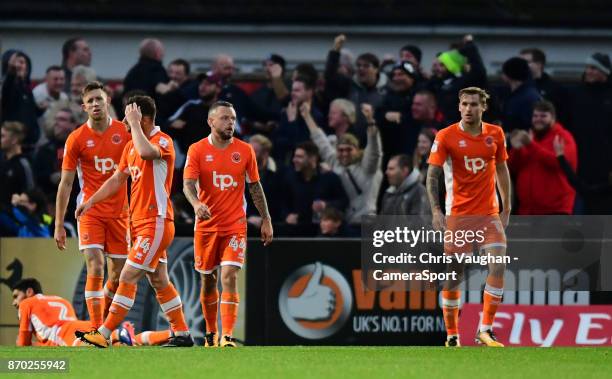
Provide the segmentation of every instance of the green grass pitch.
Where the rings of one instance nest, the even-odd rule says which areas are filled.
[[[177,348],[145,347],[117,347],[108,349],[84,348],[21,348],[0,346],[0,358],[38,359],[45,358],[69,358],[69,374],[0,374],[1,378],[41,378],[45,377],[64,378],[68,377],[93,379],[188,378],[244,377],[249,378],[366,378],[370,379],[407,378],[612,378],[612,348],[508,348],[502,349],[468,348],[450,349],[430,347],[241,347],[234,349]]]

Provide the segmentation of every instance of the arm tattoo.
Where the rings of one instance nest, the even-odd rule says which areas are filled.
[[[439,183],[439,179],[442,175],[442,169],[440,166],[430,165],[429,164],[426,183],[428,197],[432,210],[439,209],[441,210],[439,199],[440,190]]]
[[[192,179],[185,179],[184,182],[183,187],[183,191],[187,199],[192,205],[199,200],[197,192],[196,184],[196,180]]]
[[[261,183],[259,182],[249,183],[249,191],[252,199],[261,217],[265,219],[270,219],[270,217],[267,204],[266,199]]]

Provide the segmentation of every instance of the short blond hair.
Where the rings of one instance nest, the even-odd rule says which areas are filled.
[[[488,101],[490,97],[489,93],[485,90],[481,88],[477,87],[467,87],[460,90],[458,96],[459,100],[464,95],[478,95],[480,99],[481,104],[485,105],[486,107]]]
[[[348,119],[351,125],[356,122],[356,108],[353,102],[343,98],[337,98],[330,103],[330,109],[334,104],[337,105]]]
[[[251,136],[249,140],[249,142],[255,142],[259,144],[262,148],[266,152],[270,153],[273,147],[273,146],[272,142],[268,138],[261,134],[256,134],[252,136]]]

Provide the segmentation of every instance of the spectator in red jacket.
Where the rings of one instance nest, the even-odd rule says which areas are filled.
[[[518,204],[518,214],[527,215],[572,214],[575,197],[575,191],[568,181],[556,157],[553,144],[556,137],[562,139],[565,145],[565,156],[571,167],[576,171],[577,163],[577,156],[576,145],[573,137],[560,123],[556,122],[556,112],[553,104],[547,101],[540,101],[535,104],[532,119],[532,126],[530,131],[516,130],[511,134],[511,144],[513,148],[510,152],[509,165],[516,181],[516,189]]]

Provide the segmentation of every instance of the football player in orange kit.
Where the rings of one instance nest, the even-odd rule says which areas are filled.
[[[77,206],[88,200],[113,173],[121,157],[124,147],[131,137],[124,124],[109,117],[109,98],[100,82],[90,82],[82,91],[83,103],[82,107],[88,114],[88,121],[72,132],[66,142],[62,164],[62,172],[57,194],[54,237],[59,250],[65,250],[66,234],[64,227],[64,219],[76,171],[79,180],[80,192],[77,198]],[[86,259],[87,276],[85,288],[85,298],[90,320],[93,327],[100,327],[108,310],[119,283],[119,275],[127,257],[128,247],[127,226],[127,186],[123,185],[112,197],[98,204],[84,217],[78,221],[79,249]],[[105,256],[107,261],[108,277],[107,284],[103,284]]]
[[[77,320],[72,304],[59,296],[44,295],[39,281],[33,278],[24,278],[12,286],[13,306],[18,309],[19,325],[19,334],[16,342],[17,346],[31,346],[33,334],[37,340],[37,346],[81,346],[85,345],[75,335],[76,330],[89,327],[89,321]],[[171,334],[170,330],[160,331],[146,331],[134,336],[133,325],[129,322],[125,322],[121,327],[113,332],[112,341],[118,344],[136,345],[140,346],[149,345],[160,345],[167,342]]]
[[[430,153],[427,180],[427,189],[432,211],[433,229],[484,231],[484,240],[478,247],[478,252],[484,255],[495,256],[506,256],[506,241],[504,229],[508,224],[511,207],[511,185],[509,172],[506,162],[508,158],[503,130],[498,126],[482,122],[482,114],[487,108],[488,93],[477,87],[468,87],[459,91],[459,109],[462,120],[443,129],[437,134]],[[489,263],[489,269],[483,296],[483,317],[475,338],[478,343],[491,347],[504,347],[496,339],[492,327],[498,305],[502,301],[505,263]],[[447,332],[446,346],[460,346],[458,327],[458,317],[460,297],[459,282],[447,282],[442,292],[443,303],[442,305]],[[442,212],[439,201],[439,179],[443,175],[446,187],[446,217]],[[445,244],[445,253],[471,254],[474,246],[462,247]],[[448,268],[463,277],[464,265],[455,261]],[[497,184],[502,200],[503,209],[500,214],[495,188]]]
[[[210,106],[207,122],[211,129],[209,136],[192,145],[188,151],[184,174],[184,192],[194,209],[197,219],[194,240],[195,270],[201,274],[202,284],[200,300],[206,324],[205,347],[219,346],[217,323],[217,307],[220,307],[223,335],[220,341],[221,347],[236,347],[235,341],[232,335],[238,312],[239,298],[237,291],[237,275],[245,260],[246,246],[246,213],[245,184],[248,184],[250,195],[262,218],[261,238],[266,246],[273,240],[273,230],[264,192],[260,181],[254,149],[248,144],[233,137],[236,120],[236,113],[231,103],[219,101]],[[219,306],[219,294],[217,290],[217,270],[220,266],[222,293]]]
[[[117,170],[90,199],[79,206],[76,211],[76,217],[82,217],[96,204],[113,195],[131,176],[130,219],[130,232],[132,244],[126,263],[120,275],[119,286],[113,299],[109,313],[102,326],[87,333],[78,330],[77,335],[84,341],[100,347],[107,347],[111,333],[123,320],[133,305],[139,279],[146,275],[155,290],[157,299],[169,322],[174,335],[167,346],[187,347],[194,346],[183,314],[181,298],[168,277],[166,250],[174,238],[174,214],[170,196],[175,156],[172,139],[154,124],[156,109],[154,100],[147,96],[134,96],[128,100],[125,112],[125,118],[131,130],[132,139],[125,147]]]

